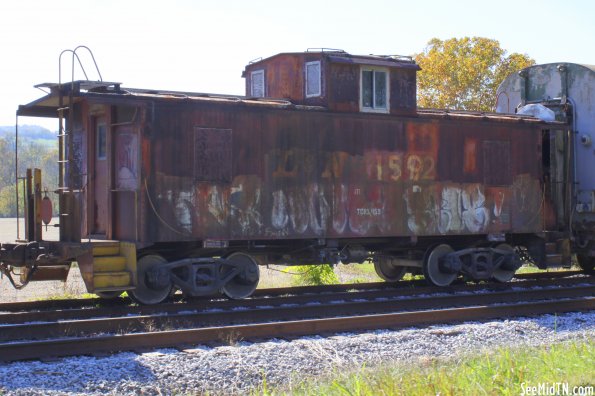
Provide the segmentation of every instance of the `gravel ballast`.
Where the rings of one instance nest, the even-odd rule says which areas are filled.
[[[396,331],[382,330],[360,334],[339,334],[327,337],[303,337],[292,341],[272,340],[255,343],[240,341],[232,345],[211,347],[199,345],[182,352],[169,349],[143,353],[121,353],[107,357],[86,357],[66,358],[48,362],[35,361],[0,364],[0,394],[15,395],[75,395],[144,394],[148,395],[209,393],[214,394],[244,394],[262,384],[265,377],[268,387],[285,386],[308,377],[332,373],[338,370],[394,362],[435,357],[451,357],[456,354],[475,353],[498,346],[542,345],[560,341],[595,338],[595,312],[583,313],[570,313],[558,316],[546,315],[535,318],[518,318],[509,320],[434,326],[418,329],[414,328]]]

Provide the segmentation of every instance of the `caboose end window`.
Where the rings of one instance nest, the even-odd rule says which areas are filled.
[[[320,61],[315,61],[311,62],[307,62],[305,65],[305,78],[306,82],[305,86],[306,92],[305,91],[306,97],[316,97],[321,96],[321,68]]]
[[[361,68],[360,89],[361,94],[360,101],[360,105],[361,111],[374,112],[388,112],[389,107],[388,104],[389,100],[388,95],[388,72],[386,69],[372,68]]]
[[[252,71],[250,76],[251,84],[251,97],[265,97],[265,81],[264,70]]]

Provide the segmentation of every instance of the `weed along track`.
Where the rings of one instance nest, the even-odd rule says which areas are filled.
[[[526,280],[505,285],[501,284],[458,285],[440,289],[424,287],[365,288],[321,293],[304,293],[304,288],[298,288],[299,292],[278,294],[262,292],[260,296],[238,302],[227,300],[202,300],[156,306],[132,306],[124,305],[83,309],[79,308],[37,312],[25,311],[0,314],[0,360],[5,361],[100,353],[110,353],[168,347],[181,348],[207,342],[226,343],[236,339],[258,339],[274,337],[289,337],[314,334],[404,327],[510,317],[593,310],[595,306],[595,280],[591,275],[558,279],[553,279]]]

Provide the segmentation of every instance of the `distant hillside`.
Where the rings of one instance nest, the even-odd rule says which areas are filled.
[[[19,125],[19,138],[27,138],[35,140],[56,140],[56,134],[46,128],[40,126],[34,125]],[[15,130],[15,126],[0,126],[0,137],[3,138],[14,136]]]

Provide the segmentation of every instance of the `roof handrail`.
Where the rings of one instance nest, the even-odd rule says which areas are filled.
[[[77,60],[81,70],[84,75],[86,80],[89,81],[89,79],[84,67],[77,53],[78,50],[82,49],[86,49],[89,53],[94,64],[96,70],[99,77],[99,81],[104,81],[98,67],[96,61],[92,52],[88,47],[83,45],[78,45],[74,50],[68,49],[62,51],[59,56],[59,85],[62,86],[62,66],[61,68],[62,60],[62,56],[66,53],[72,53],[71,79],[71,83],[74,84],[75,63],[75,59]]]

